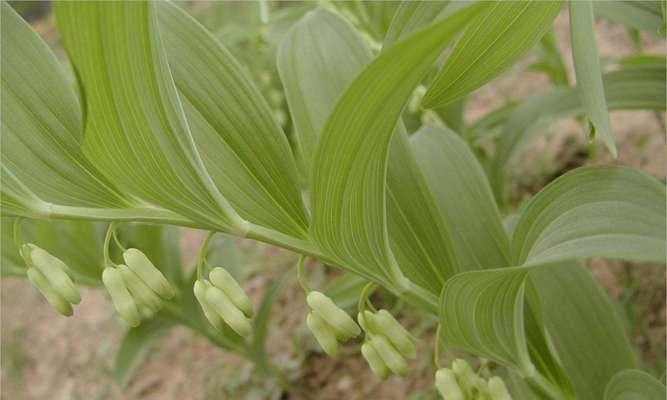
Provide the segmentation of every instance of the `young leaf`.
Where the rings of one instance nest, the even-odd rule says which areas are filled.
[[[630,400],[634,399],[643,400],[664,400],[667,396],[667,390],[664,384],[645,372],[636,369],[622,371],[616,374],[607,385],[604,394],[604,400]]]
[[[461,97],[488,82],[512,65],[542,37],[550,28],[561,7],[561,1],[548,1],[529,0],[525,1],[500,1],[492,3],[468,25],[465,32],[454,48],[423,99],[423,106],[430,107],[441,106]]]
[[[590,257],[605,257],[647,261],[664,262],[665,252],[665,236],[667,219],[664,204],[666,194],[664,185],[647,174],[623,166],[592,166],[578,168],[558,178],[533,197],[521,215],[512,239],[513,265],[542,263],[557,260]]]
[[[86,132],[83,147],[87,156],[118,187],[145,201],[171,210],[201,223],[244,234],[247,225],[230,206],[211,180],[195,147],[165,56],[154,10],[155,2],[59,2],[54,4],[54,12],[65,44],[85,95],[87,115]]]
[[[272,117],[271,111],[259,92],[230,53],[200,24],[175,5],[166,2],[157,4],[158,18],[165,49],[175,84],[179,92],[197,148],[211,177],[224,196],[241,216],[252,222],[298,237],[306,237],[308,229],[308,221],[297,183],[296,166],[286,137]]]
[[[2,33],[1,37],[2,55],[1,81],[0,85],[2,114],[2,140],[3,196],[13,197],[17,203],[24,203],[24,207],[10,205],[3,201],[3,213],[16,213],[22,208],[27,210],[41,208],[37,197],[43,201],[72,206],[101,207],[126,207],[129,203],[84,156],[80,148],[83,132],[83,121],[80,104],[74,90],[66,80],[64,72],[50,49],[30,27],[7,3],[2,2]]]
[[[582,0],[580,1],[570,1],[569,5],[570,15],[570,27],[572,52],[579,96],[584,107],[589,121],[591,132],[591,139],[599,133],[604,143],[614,158],[617,154],[611,124],[609,118],[602,79],[602,72],[598,56],[595,38],[593,8],[591,0]]]

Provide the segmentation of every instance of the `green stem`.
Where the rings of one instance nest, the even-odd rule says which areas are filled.
[[[124,252],[127,250],[121,243],[118,237],[117,232],[115,229],[112,234],[113,236],[114,241],[119,248]]]
[[[210,241],[216,233],[215,231],[209,231],[203,241],[200,247],[197,259],[197,278],[198,280],[202,278],[203,269],[204,263],[206,259],[206,250]]]
[[[305,278],[304,273],[304,267],[305,255],[300,255],[298,260],[297,263],[296,270],[297,280],[302,288],[305,294],[307,295],[309,294],[311,290]]]
[[[115,266],[116,264],[111,260],[109,252],[111,238],[115,230],[117,222],[111,222],[108,227],[105,238],[103,247],[103,251],[104,265],[109,266]]]

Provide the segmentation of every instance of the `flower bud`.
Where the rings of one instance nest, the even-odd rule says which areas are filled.
[[[48,281],[53,289],[57,293],[71,304],[78,304],[81,300],[79,291],[67,273],[67,268],[66,264],[43,249],[31,244],[25,244],[22,254],[29,257],[33,266],[39,270]]]
[[[32,284],[60,314],[67,316],[71,316],[73,312],[71,305],[58,293],[53,289],[45,276],[36,268],[28,268],[27,273],[28,279]]]
[[[377,352],[370,342],[367,342],[362,345],[361,349],[361,353],[368,363],[371,369],[376,376],[381,379],[385,379],[388,375],[389,371],[387,366]]]
[[[212,286],[206,290],[206,300],[211,307],[235,332],[241,336],[247,336],[251,330],[251,326],[249,321],[243,314],[231,301],[224,292],[216,287]]]
[[[222,290],[227,296],[247,317],[251,317],[253,313],[253,309],[252,304],[245,292],[229,273],[228,271],[223,268],[217,267],[212,270],[209,274],[209,279],[213,285]]]
[[[317,314],[310,312],[306,318],[307,325],[315,337],[322,349],[329,355],[333,357],[338,355],[340,347],[332,328]]]
[[[131,248],[123,252],[123,257],[128,267],[140,277],[148,287],[164,299],[170,299],[174,297],[175,291],[164,276],[152,263],[146,256],[144,253],[137,249]]]
[[[407,372],[407,363],[403,357],[383,336],[377,335],[372,335],[371,339],[371,343],[381,358],[390,370],[395,373],[401,375],[405,375]]]
[[[456,376],[462,391],[467,395],[472,395],[475,391],[476,388],[478,392],[484,391],[486,386],[486,382],[476,374],[465,360],[461,359],[455,359],[452,364],[452,369]]]
[[[466,397],[460,387],[453,371],[447,368],[440,368],[435,375],[435,385],[437,390],[443,398],[445,400],[466,400]]]
[[[132,297],[124,283],[120,272],[114,268],[108,267],[104,269],[102,276],[102,280],[111,298],[113,304],[118,313],[130,326],[135,327],[140,324],[140,319],[137,307]]]
[[[500,377],[494,376],[489,379],[488,384],[488,391],[492,400],[512,400],[511,396],[504,382]]]
[[[343,341],[360,334],[360,328],[346,312],[337,306],[331,299],[320,292],[316,291],[311,291],[307,297],[307,302],[310,308],[321,318],[327,322],[334,330],[337,338]]]
[[[125,284],[138,307],[143,308],[141,307],[149,308],[154,313],[158,312],[162,306],[162,300],[126,265],[118,265],[117,268],[121,275]]]
[[[212,286],[208,281],[204,280],[198,280],[194,283],[194,287],[193,289],[195,296],[199,303],[205,316],[211,325],[216,329],[221,332],[225,329],[224,323],[219,315],[213,310],[211,306],[208,302],[206,298],[206,290]]]
[[[382,333],[404,357],[414,357],[416,354],[416,348],[414,340],[408,331],[386,310],[381,310],[372,315],[371,322],[377,331]]]

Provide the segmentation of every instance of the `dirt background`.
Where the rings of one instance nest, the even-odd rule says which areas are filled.
[[[274,382],[257,376],[250,365],[234,355],[225,353],[204,339],[183,328],[172,329],[158,339],[123,392],[113,381],[114,354],[124,329],[115,318],[110,304],[99,290],[83,289],[82,301],[71,318],[62,318],[22,279],[8,278],[0,283],[2,352],[1,399],[146,399],[351,399],[382,399],[433,398],[429,357],[414,362],[406,379],[393,377],[380,384],[357,353],[358,344],[353,344],[338,358],[322,357],[304,329],[305,305],[302,293],[295,283],[284,291],[274,309],[268,346],[272,358],[294,381],[294,388],[286,392],[279,390]],[[592,260],[590,264],[595,276],[629,314],[634,315],[632,335],[647,368],[664,368],[665,316],[664,267]],[[516,195],[535,192],[556,175],[581,164],[611,161],[602,150],[590,156],[581,124],[573,119],[565,119],[549,127],[553,134],[537,139],[518,161],[524,171],[530,171],[515,182],[513,190]],[[665,156],[664,115],[641,111],[610,113],[620,154],[618,162],[646,171],[661,178],[665,177]],[[544,74],[524,70],[534,58],[530,55],[500,77],[471,95],[466,107],[466,119],[471,121],[500,105],[507,99],[521,99],[550,86]],[[238,240],[244,262],[251,268],[263,271],[251,274],[245,286],[256,302],[278,273],[292,266],[296,257],[291,253],[248,241]],[[633,53],[633,44],[622,26],[599,20],[596,24],[599,50],[603,58],[617,58]],[[568,16],[564,13],[557,18],[555,26],[557,41],[573,78],[569,46]],[[183,246],[186,259],[191,259],[202,236],[201,232],[183,229]],[[643,49],[648,53],[665,54],[665,42],[642,33]],[[48,39],[54,33],[51,19],[35,23],[36,29]],[[429,353],[431,331],[422,334],[422,354]]]

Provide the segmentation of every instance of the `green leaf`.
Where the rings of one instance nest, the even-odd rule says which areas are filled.
[[[561,1],[531,1],[500,1],[492,3],[470,23],[454,48],[423,99],[423,106],[432,107],[441,106],[467,94],[493,79],[512,65],[538,41],[550,28],[561,7]]]
[[[202,224],[242,234],[247,230],[246,222],[238,216],[216,187],[205,169],[190,132],[165,56],[154,10],[155,2],[57,2],[53,8],[64,43],[79,78],[86,102],[87,121],[83,148],[86,155],[115,185],[143,201],[166,208]]]
[[[308,220],[297,184],[296,166],[286,137],[273,118],[269,106],[233,56],[202,26],[178,7],[170,3],[156,3],[159,23],[170,68],[184,108],[197,148],[212,179],[233,208],[245,219],[296,237],[306,237],[308,229]]]
[[[373,55],[363,40],[345,19],[329,11],[322,9],[317,9],[306,14],[286,35],[280,45],[277,57],[277,66],[285,92],[296,135],[296,150],[306,176],[310,176],[313,156],[321,129],[335,101],[346,86],[371,59]]]
[[[384,38],[392,22],[392,19],[399,5],[399,1],[374,1],[352,0],[334,0],[334,3],[347,18],[354,22],[354,24],[367,32],[373,38],[380,41]]]
[[[493,268],[509,265],[510,259],[509,240],[504,230],[493,194],[483,169],[467,144],[455,132],[432,125],[426,125],[412,136],[411,141],[417,160],[441,211],[448,224],[457,228],[452,230],[452,241],[459,266],[459,272],[484,268]]]
[[[290,31],[281,45],[278,64],[291,112],[299,135],[306,134],[309,149],[315,146],[318,139],[318,134],[339,95],[371,58],[371,53],[361,38],[343,18],[324,10],[316,10],[306,16]],[[433,293],[439,293],[444,278],[452,275],[455,264],[448,240],[448,230],[426,185],[406,139],[405,129],[399,123],[398,132],[392,140],[387,175],[387,214],[390,245],[401,268],[410,279],[427,288]],[[303,153],[309,158],[312,150]]]
[[[330,281],[329,280],[324,292],[338,306],[345,309],[351,309],[356,306],[360,295],[363,289],[368,283],[368,281],[358,275],[348,272],[344,272]]]
[[[667,391],[665,385],[647,373],[639,370],[628,370],[617,373],[607,385],[604,394],[604,400],[663,400],[667,395]]]
[[[450,346],[463,349],[498,362],[527,379],[531,386],[551,398],[572,398],[568,395],[570,382],[576,398],[601,398],[603,388],[614,373],[634,366],[633,355],[622,326],[608,298],[596,285],[589,272],[577,263],[561,262],[529,267],[519,267],[468,272],[457,275],[446,283],[441,298],[440,324],[442,336]],[[563,370],[566,376],[548,375],[554,368]]]
[[[117,383],[121,388],[125,388],[131,379],[137,369],[145,358],[151,347],[153,340],[167,328],[172,324],[164,319],[154,319],[152,320],[143,322],[140,326],[129,329],[124,336],[116,353],[114,364],[114,376]]]
[[[385,36],[383,46],[388,47],[393,43],[411,32],[416,30],[430,23],[437,18],[439,13],[449,4],[448,0],[439,1],[419,0],[407,0],[401,2],[394,14],[389,27]]]
[[[635,354],[614,306],[607,295],[597,284],[589,271],[576,263],[562,263],[550,268],[538,268],[530,273],[530,279],[538,295],[543,318],[543,326],[547,331],[577,398],[584,399],[599,399],[606,384],[615,373],[624,369],[636,367]]]
[[[0,85],[2,113],[1,121],[2,135],[3,213],[28,214],[32,211],[45,209],[48,202],[72,206],[101,207],[126,207],[130,202],[114,188],[84,156],[80,148],[83,132],[83,119],[78,98],[55,57],[46,44],[11,8],[7,3],[2,3],[2,64]]]
[[[612,1],[598,0],[593,3],[595,14],[605,18],[613,22],[624,24],[635,29],[651,31],[657,33],[663,24],[663,20],[661,11],[659,1]]]
[[[665,250],[666,214],[664,204],[666,194],[664,185],[645,173],[621,166],[589,166],[570,171],[549,184],[532,199],[524,210],[516,227],[512,243],[514,265],[541,263],[564,259],[574,259],[594,256],[646,261],[664,262]]]
[[[313,222],[311,232],[317,243],[343,265],[394,290],[403,291],[407,284],[389,248],[386,217],[386,183],[387,155],[396,123],[414,88],[453,36],[481,6],[473,5],[403,39],[384,51],[360,73],[340,97],[323,128],[314,159],[312,187]],[[385,117],[376,118],[380,113]]]
[[[597,52],[595,37],[593,8],[591,0],[582,0],[569,2],[570,18],[570,28],[572,52],[577,83],[578,93],[587,115],[591,130],[590,139],[592,139],[599,133],[604,143],[614,158],[617,154],[611,124],[608,113],[602,77],[602,71]]]

